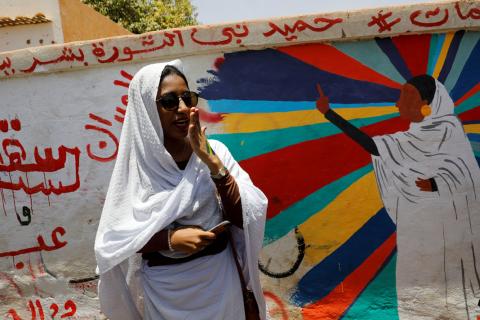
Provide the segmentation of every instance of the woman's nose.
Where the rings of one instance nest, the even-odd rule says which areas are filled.
[[[181,97],[179,97],[179,103],[178,112],[187,112],[187,113],[189,112],[189,108],[188,107],[185,103]]]

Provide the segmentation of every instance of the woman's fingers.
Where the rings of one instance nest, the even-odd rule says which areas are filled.
[[[212,240],[216,238],[216,237],[215,233],[209,231],[205,231],[199,236],[203,239]]]

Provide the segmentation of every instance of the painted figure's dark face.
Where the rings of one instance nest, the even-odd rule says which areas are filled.
[[[157,107],[164,135],[164,139],[180,140],[185,138],[188,133],[190,109],[180,97],[179,102],[178,109],[170,111],[161,106],[161,103],[157,103]],[[173,93],[177,96],[181,95],[185,92],[189,91],[188,87],[184,80],[179,76],[175,74],[170,74],[164,78],[158,89],[156,99],[159,99],[160,97],[169,93]]]
[[[421,112],[422,106],[427,105],[427,101],[422,99],[419,91],[412,85],[407,83],[402,86],[400,97],[396,103],[397,108],[399,109],[400,117],[408,120],[412,122],[419,122],[423,120],[424,116]]]

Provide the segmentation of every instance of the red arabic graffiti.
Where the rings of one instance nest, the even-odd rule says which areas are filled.
[[[448,21],[449,16],[449,12],[447,8],[445,8],[443,12],[443,19],[441,16],[437,19],[433,21],[421,21],[417,20],[418,17],[422,15],[423,11],[421,10],[417,10],[411,13],[410,18],[411,23],[418,26],[427,27],[433,27],[440,26],[444,24]],[[433,17],[439,16],[442,12],[438,6],[436,9],[427,11],[424,14],[424,18],[429,20]]]
[[[84,62],[85,57],[82,49],[78,49],[77,53],[74,52],[72,48],[64,47],[61,55],[53,59],[44,61],[40,60],[33,56],[33,61],[30,67],[26,69],[20,70],[24,73],[31,73],[40,65],[44,65],[55,64],[60,63],[65,61],[68,62],[78,61],[79,62]],[[89,62],[85,62],[84,65],[87,66]]]
[[[93,160],[100,162],[108,162],[113,160],[117,157],[119,142],[117,136],[109,129],[114,125],[111,121],[95,114],[90,113],[88,117],[98,123],[94,124],[87,124],[84,128],[88,131],[94,131],[99,133],[108,139],[100,139],[94,148],[89,142],[86,146],[87,155]],[[121,102],[123,106],[116,106],[114,116],[114,120],[122,124],[126,113],[126,108],[128,104],[128,95],[126,94],[121,96]],[[124,79],[122,80],[115,80],[113,85],[128,89],[131,80],[134,77],[123,69],[120,73]],[[105,152],[105,150],[109,150],[109,152]]]
[[[114,118],[117,122],[122,123],[123,123],[125,114],[126,114],[126,108],[128,105],[128,94],[124,94],[126,95],[122,95],[121,100],[123,107],[117,106],[115,111],[119,114],[115,114]],[[116,80],[114,81],[114,85],[126,88],[128,90],[130,83],[130,82],[133,78],[133,76],[125,71],[121,69],[120,73],[127,81],[120,80]]]
[[[468,18],[475,19],[480,19],[480,8],[476,7],[470,9],[467,14],[463,14],[460,7],[460,5],[458,2],[455,4],[455,8],[458,16],[463,20],[470,19]]]
[[[48,68],[41,68],[49,65],[62,64],[73,66],[88,66],[90,60],[99,64],[122,62],[127,62],[160,50],[168,50],[172,48],[182,48],[186,45],[215,46],[234,44],[239,45],[245,43],[247,38],[252,36],[253,28],[247,23],[243,23],[214,29],[219,31],[218,38],[211,34],[212,28],[204,28],[194,27],[189,30],[170,30],[159,33],[140,36],[134,40],[138,44],[134,47],[129,45],[116,46],[109,42],[98,41],[91,43],[87,49],[67,46],[61,47],[60,54],[48,54],[48,58],[33,57],[26,65],[14,67],[15,61],[12,57],[4,56],[0,62],[0,76],[12,76],[19,73],[31,73],[35,71],[44,71]],[[417,26],[428,28],[442,26],[448,22],[450,14],[454,14],[455,10],[460,20],[474,19],[480,19],[480,8],[475,3],[466,1],[459,1],[452,4],[448,4],[429,10],[416,10],[411,12],[399,32],[409,31],[409,26]],[[342,18],[328,18],[318,17],[309,22],[301,19],[290,23],[268,22],[267,31],[259,31],[267,38],[277,34],[284,37],[288,41],[296,40],[302,31],[323,32],[344,21]],[[399,14],[408,13],[405,9],[394,13],[386,9],[380,11],[366,24],[370,27],[378,26],[378,33],[391,31],[402,19]],[[188,32],[190,37],[184,41],[184,32]],[[23,65],[25,59],[19,59]],[[251,38],[256,39],[257,33]]]
[[[52,147],[46,147],[41,150],[37,145],[33,149],[33,153],[29,155],[22,142],[16,138],[4,138],[0,143],[0,199],[5,216],[7,216],[7,209],[6,205],[8,196],[4,190],[10,190],[14,209],[17,219],[22,226],[30,224],[33,211],[33,202],[32,195],[39,193],[46,195],[50,204],[50,200],[49,196],[52,194],[58,195],[76,191],[80,186],[80,176],[79,172],[80,154],[79,147],[71,148],[61,145],[56,149],[57,156],[53,156],[54,152]],[[21,131],[22,125],[20,119],[16,118],[9,121],[4,119],[0,119],[0,132],[7,133],[11,130],[15,132]],[[63,171],[71,172],[75,170],[75,180],[67,182],[53,180],[53,174],[57,175]],[[14,193],[20,190],[30,197],[30,203],[27,205],[20,206],[21,214],[17,208],[18,199]],[[68,180],[70,175],[66,174]],[[47,180],[47,173],[50,177]]]
[[[119,143],[117,137],[109,130],[99,126],[95,125],[88,124],[84,126],[86,130],[91,130],[99,132],[107,136],[113,144],[113,149],[108,155],[104,156],[99,155],[92,151],[92,145],[87,143],[86,148],[88,156],[92,159],[101,162],[108,162],[113,160],[117,157]],[[112,122],[97,115],[90,113],[89,116],[91,119],[110,127],[112,126]],[[104,140],[100,140],[98,143],[98,149],[103,150],[107,148],[108,142]]]
[[[92,43],[92,54],[96,57],[98,62],[101,63],[124,62],[133,60],[135,55],[149,53],[164,49],[166,47],[172,47],[176,45],[176,41],[178,38],[178,45],[182,47],[184,46],[183,37],[181,30],[174,30],[169,32],[165,32],[161,34],[164,38],[161,44],[156,46],[152,35],[145,36],[141,38],[142,42],[142,49],[135,50],[127,46],[120,49],[116,46],[112,47],[111,52],[107,55],[106,51],[104,50],[104,42]]]
[[[6,57],[0,65],[0,71],[1,71],[7,76],[9,76],[15,74],[15,69],[12,69],[11,66],[11,61],[9,57]]]
[[[52,148],[48,147],[43,150],[44,156],[41,155],[37,146],[34,149],[33,156],[36,162],[32,163],[23,163],[27,157],[27,153],[20,140],[7,138],[2,141],[2,152],[0,152],[0,172],[4,172],[9,173],[10,181],[4,181],[0,179],[0,189],[15,190],[13,191],[23,190],[26,194],[30,195],[41,192],[46,195],[53,193],[58,195],[75,191],[80,187],[79,166],[80,151],[77,147],[73,148],[69,148],[62,145],[58,148],[58,157],[54,158]],[[30,186],[28,180],[28,172],[37,172],[50,173],[58,171],[65,168],[69,156],[73,158],[75,170],[75,180],[72,184],[64,185],[60,180],[57,185],[48,178],[48,183],[43,182]],[[25,182],[21,175],[16,182],[11,181],[11,172],[19,172],[26,174]],[[7,164],[4,158],[8,159]]]
[[[35,303],[31,300],[28,301],[27,306],[31,316],[31,320],[45,320],[45,312],[41,302],[39,299],[35,299]],[[60,315],[60,319],[71,317],[75,315],[77,311],[77,306],[73,300],[67,300],[64,304],[64,310],[65,312]],[[49,307],[51,320],[55,318],[58,314],[60,310],[59,306],[55,303],[51,303]],[[9,317],[10,315],[12,320],[23,320],[18,314],[16,310],[12,308],[8,312]],[[38,313],[38,319],[37,316],[37,311]]]
[[[295,35],[290,35],[298,32],[302,32],[307,29],[316,32],[323,32],[331,28],[336,24],[343,22],[342,18],[331,19],[327,18],[318,17],[313,20],[313,23],[317,25],[324,24],[320,27],[313,26],[302,20],[297,20],[292,26],[284,24],[283,28],[279,26],[272,22],[269,22],[270,30],[262,34],[266,37],[269,37],[276,33],[280,34],[288,41],[296,40],[298,37]]]
[[[14,251],[0,252],[0,258],[5,257],[14,257],[20,255],[32,253],[34,252],[51,251],[57,250],[67,245],[67,241],[62,241],[57,238],[60,236],[64,236],[66,232],[63,227],[59,226],[54,229],[51,233],[51,239],[52,245],[47,245],[45,241],[40,234],[37,238],[37,245],[29,248],[26,248]]]
[[[380,10],[375,18],[375,16],[371,16],[371,20],[368,24],[368,27],[372,27],[372,26],[376,25],[379,27],[378,32],[391,31],[393,26],[401,21],[401,17],[393,20],[389,22],[386,20],[389,18],[393,15],[393,12],[391,12],[383,13],[383,10]]]
[[[190,35],[192,41],[198,44],[203,45],[221,45],[230,44],[235,38],[237,45],[241,43],[243,38],[247,37],[249,35],[249,31],[248,27],[244,24],[238,24],[233,27],[224,27],[221,33],[225,38],[218,40],[213,41],[201,40],[196,37],[198,30],[197,28],[193,28]]]

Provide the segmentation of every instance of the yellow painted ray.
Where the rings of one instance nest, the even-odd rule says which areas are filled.
[[[438,58],[432,75],[434,78],[438,78],[445,62],[447,54],[454,36],[454,35],[453,31],[452,33],[447,33]]]
[[[480,124],[467,124],[463,126],[466,133],[473,133],[480,134]]]
[[[274,130],[292,127],[311,125],[321,123],[328,122],[322,114],[316,110],[308,110],[284,112],[266,113],[233,113],[224,115],[223,124],[223,129],[225,133],[243,133]],[[381,106],[379,107],[349,108],[338,108],[334,110],[347,120],[373,117],[391,114],[399,110],[394,106]]]
[[[305,243],[309,245],[305,252],[305,260],[314,265],[319,263],[326,257],[336,250],[344,243],[372,217],[383,207],[376,184],[374,173],[371,172],[355,182],[326,207],[322,210],[318,212],[298,227],[305,240]]]

